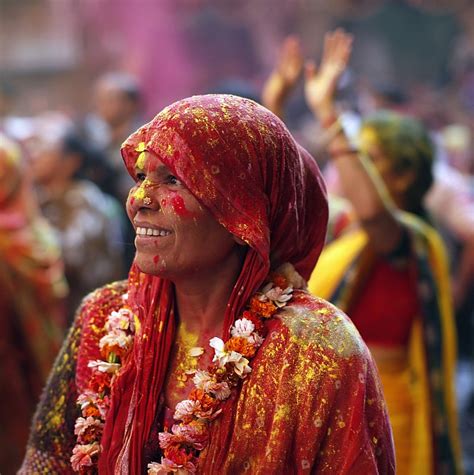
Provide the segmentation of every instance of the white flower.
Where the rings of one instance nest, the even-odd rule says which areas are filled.
[[[241,357],[238,360],[234,361],[234,370],[236,374],[242,378],[244,378],[247,374],[251,372],[251,368],[249,365],[249,360],[245,358],[241,355],[239,353],[232,352]]]
[[[293,288],[290,286],[283,290],[279,287],[274,287],[265,293],[266,297],[271,301],[279,308],[284,307],[289,300],[291,300],[292,296]]]
[[[105,328],[108,332],[115,330],[127,330],[133,333],[135,330],[134,319],[134,315],[128,308],[122,308],[117,311],[112,311],[108,318],[106,323]]]
[[[225,350],[225,345],[222,339],[218,338],[219,337],[215,337],[211,339],[209,343],[212,348],[214,348],[215,352],[213,359],[213,361],[217,361],[224,357],[227,353]]]
[[[275,285],[271,282],[269,282],[263,287],[261,291],[260,300],[265,301],[267,301],[268,297],[267,299],[266,295],[274,286]]]
[[[198,389],[202,389],[204,392],[212,394],[219,400],[223,400],[227,399],[231,395],[231,391],[227,383],[223,382],[219,383],[206,371],[198,370],[197,371],[193,379],[194,384]]]
[[[205,388],[208,383],[213,383],[215,382],[211,375],[206,371],[201,370],[197,370],[194,376],[193,381],[196,387],[205,391]]]
[[[170,471],[164,467],[163,466],[163,465],[156,462],[153,462],[148,464],[147,469],[148,467],[148,472],[147,470],[148,475],[162,475],[170,473]]]
[[[192,357],[197,357],[201,356],[204,352],[204,348],[200,347],[193,347],[188,351],[188,355]]]
[[[219,383],[213,383],[215,384],[209,386],[208,388],[208,392],[212,393],[218,399],[222,401],[226,399],[230,396],[231,392],[230,388],[226,382],[223,382]]]
[[[234,325],[231,329],[231,335],[234,337],[242,337],[246,338],[250,337],[256,326],[249,319],[243,318],[235,321]]]
[[[175,464],[172,460],[162,457],[161,463],[151,462],[153,463],[148,464],[148,475],[164,475],[172,473],[176,475],[191,475],[196,473],[196,466],[191,462],[187,462],[184,466]]]
[[[249,361],[239,353],[234,351],[226,351],[224,342],[218,337],[215,337],[210,340],[210,345],[215,351],[213,361],[218,361],[219,367],[225,367],[226,364],[231,363],[234,365],[234,372],[242,378],[247,374],[251,372],[251,369],[249,365]]]
[[[95,405],[98,399],[98,397],[96,393],[92,391],[88,390],[86,390],[78,396],[77,401],[77,402],[80,406],[81,410],[82,410],[92,404]]]
[[[85,445],[77,444],[73,449],[73,454],[70,460],[73,470],[79,472],[82,467],[88,467],[93,465],[92,457],[100,453],[100,445],[95,442],[94,443]]]
[[[116,373],[120,368],[120,364],[114,363],[109,363],[105,361],[99,360],[94,360],[96,361],[91,361],[88,363],[88,367],[101,372],[108,373]]]
[[[78,417],[75,424],[74,434],[80,437],[90,428],[93,427],[99,429],[103,428],[103,423],[98,419],[97,419],[90,416],[86,418]]]
[[[253,333],[247,340],[257,348],[261,346],[264,341],[264,338],[262,337],[257,333]]]
[[[200,408],[200,402],[192,400],[184,400],[176,404],[175,408],[174,419],[177,420],[184,420],[192,416],[195,411]]]
[[[100,339],[99,346],[101,350],[106,346],[113,347],[115,346],[121,348],[128,349],[132,342],[132,336],[127,334],[123,331],[119,329],[114,329]]]
[[[275,273],[283,275],[287,280],[290,286],[296,289],[307,289],[307,284],[305,280],[296,270],[293,265],[289,263],[285,263],[276,269]]]

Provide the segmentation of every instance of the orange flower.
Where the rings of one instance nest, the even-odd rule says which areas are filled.
[[[111,377],[109,373],[105,373],[97,371],[92,374],[91,379],[89,384],[89,388],[95,393],[100,394],[109,389],[111,384]]]
[[[265,302],[260,300],[257,295],[251,298],[250,310],[258,315],[263,318],[269,318],[277,311],[277,307],[270,301]]]
[[[215,408],[219,403],[219,401],[215,399],[211,396],[207,394],[201,389],[194,388],[189,395],[189,399],[191,400],[200,401],[202,409],[204,411]]]
[[[85,444],[89,444],[101,439],[102,433],[102,428],[96,427],[92,427],[86,431],[81,437],[81,441]]]
[[[121,359],[121,360],[128,354],[129,350],[128,348],[124,348],[117,345],[110,346],[106,345],[108,346],[104,346],[101,353],[106,361],[109,361],[109,356],[112,354]]]
[[[285,289],[287,288],[289,283],[285,276],[284,276],[280,274],[272,274],[271,273],[270,278],[274,285],[281,288],[281,289]]]
[[[241,337],[231,337],[225,344],[225,349],[228,351],[234,351],[239,353],[243,355],[244,357],[249,358],[253,357],[256,351],[255,347],[245,338]]]
[[[189,399],[199,401],[202,399],[205,394],[203,390],[201,389],[195,388],[191,390],[189,397]]]
[[[83,409],[83,416],[86,418],[90,416],[98,418],[99,416],[100,418],[100,413],[99,409],[95,406],[91,405],[89,405]]]
[[[178,446],[173,444],[168,447],[164,450],[164,456],[170,460],[171,460],[177,465],[184,466],[187,462],[191,461],[194,457],[192,453],[188,453],[185,449],[181,448]]]

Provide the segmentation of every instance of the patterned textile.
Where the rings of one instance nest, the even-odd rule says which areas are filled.
[[[263,474],[295,473],[342,474],[394,473],[393,450],[390,429],[374,363],[351,322],[335,307],[304,292],[298,292],[291,303],[279,317],[270,323],[268,336],[254,361],[253,371],[240,390],[228,403],[224,416],[215,422],[212,429],[212,442],[202,457],[198,473],[219,474],[244,473]],[[57,360],[33,423],[33,429],[21,474],[44,473],[73,474],[69,461],[74,443],[74,420],[80,413],[75,403],[78,393],[86,387],[90,372],[88,361],[99,357],[98,341],[104,334],[103,327],[108,313],[123,306],[122,295],[126,289],[125,283],[115,283],[95,292],[86,298]]]

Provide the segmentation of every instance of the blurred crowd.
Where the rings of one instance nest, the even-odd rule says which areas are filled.
[[[0,404],[0,446],[15,448],[0,452],[0,469],[6,474],[19,465],[27,437],[29,421],[59,344],[84,296],[104,284],[125,278],[134,256],[134,232],[127,218],[124,203],[132,182],[122,163],[120,147],[125,138],[145,122],[143,112],[144,95],[137,78],[121,71],[104,74],[92,85],[94,107],[88,114],[79,116],[46,110],[38,116],[17,116],[15,108],[15,93],[9,84],[2,82],[0,92],[0,316],[1,386],[8,404]],[[463,58],[443,96],[436,90],[407,90],[397,86],[383,87],[345,66],[335,76],[338,82],[334,106],[347,141],[336,150],[328,151],[329,135],[336,132],[334,118],[309,104],[297,106],[304,102],[301,84],[318,73],[310,63],[305,65],[297,37],[289,37],[283,43],[274,69],[260,91],[243,78],[236,78],[208,91],[232,93],[256,99],[283,119],[299,142],[316,157],[327,178],[331,213],[327,241],[329,247],[355,227],[353,194],[359,183],[348,190],[337,164],[337,155],[361,149],[360,132],[369,129],[391,141],[396,133],[401,152],[400,167],[404,168],[421,145],[414,139],[413,152],[408,146],[418,122],[408,123],[406,130],[382,132],[385,119],[375,114],[383,110],[387,117],[408,117],[419,120],[428,130],[432,151],[423,167],[416,165],[413,173],[420,176],[408,201],[394,205],[412,213],[435,228],[443,240],[449,259],[449,280],[452,291],[459,359],[470,367],[471,377],[462,389],[467,417],[461,423],[474,425],[474,58]],[[391,258],[376,267],[381,276],[373,279],[376,290],[392,281],[402,299],[408,295],[411,299],[404,308],[409,314],[419,302],[407,282],[411,282],[410,270],[393,276],[398,264],[389,268],[399,257],[409,255],[403,235],[395,246],[389,246],[390,234],[382,234],[373,247]],[[366,305],[391,306],[395,303],[386,300],[378,304],[371,302]],[[356,316],[366,308],[354,304],[353,311]],[[397,181],[390,190],[393,199],[399,186]],[[406,345],[407,337],[399,337]]]

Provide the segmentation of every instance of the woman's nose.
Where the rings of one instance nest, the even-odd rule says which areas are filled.
[[[153,194],[145,179],[144,183],[143,181],[138,188],[132,188],[129,194],[128,203],[132,211],[137,212],[141,209],[160,210],[161,207],[158,198],[153,196]]]

